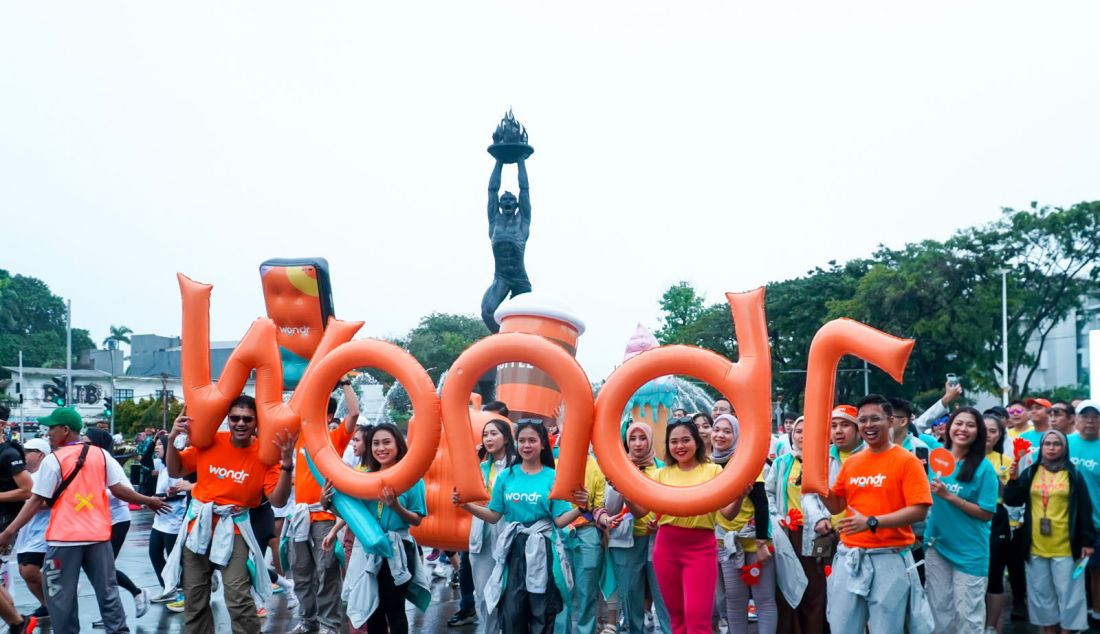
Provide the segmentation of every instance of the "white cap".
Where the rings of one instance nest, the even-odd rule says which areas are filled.
[[[1090,399],[1086,399],[1079,403],[1076,409],[1076,414],[1082,414],[1085,409],[1091,408],[1097,411],[1097,413],[1100,413],[1100,403],[1094,400]]]
[[[24,450],[35,450],[47,454],[51,454],[51,448],[49,442],[42,438],[34,438],[27,441],[24,445]]]
[[[577,330],[579,335],[585,332],[585,324],[570,307],[555,299],[535,292],[528,292],[516,296],[503,302],[495,311],[494,317],[498,324],[507,316],[539,316],[557,320],[568,324]]]

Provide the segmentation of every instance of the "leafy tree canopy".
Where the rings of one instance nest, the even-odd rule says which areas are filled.
[[[0,365],[15,365],[18,361],[18,353],[22,350],[24,366],[51,367],[64,367],[66,347],[66,309],[64,300],[52,293],[46,283],[36,278],[19,275],[12,276],[8,271],[0,269]],[[74,328],[72,332],[72,348],[74,365],[82,350],[95,348],[87,330]]]

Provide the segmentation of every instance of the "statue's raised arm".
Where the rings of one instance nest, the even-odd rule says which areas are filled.
[[[524,159],[518,159],[518,181],[520,193],[519,194],[519,212],[523,220],[525,233],[529,232],[529,227],[531,216],[531,207],[529,189],[528,177]]]
[[[499,213],[499,203],[498,196],[501,185],[501,179],[503,163],[498,159],[492,172],[488,186],[488,199],[487,210],[489,229],[489,236],[492,240],[495,221]]]

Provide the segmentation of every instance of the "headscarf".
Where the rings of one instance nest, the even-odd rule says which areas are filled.
[[[629,439],[631,431],[638,428],[644,432],[649,442],[649,451],[647,455],[640,459],[635,458],[628,450],[628,454],[633,462],[638,468],[643,470],[647,467],[655,464],[655,449],[653,445],[653,430],[647,423],[640,421],[633,421],[627,426],[625,437]]]
[[[716,463],[723,466],[727,463],[732,455],[736,450],[739,438],[739,424],[738,420],[735,416],[728,414],[722,414],[714,419],[714,425],[723,420],[728,421],[732,429],[732,442],[730,448],[724,451],[719,451],[716,449],[712,449],[712,460]]]
[[[792,425],[790,431],[787,432],[788,438],[788,444],[790,453],[800,460],[802,456],[801,450],[796,448],[793,442],[793,434],[794,428],[800,424],[804,425],[805,417],[803,416],[799,416]]]
[[[113,451],[113,439],[108,432],[93,427],[85,430],[85,435],[92,444],[103,449],[108,452]]]
[[[1069,451],[1068,440],[1066,436],[1063,432],[1053,429],[1048,429],[1042,436],[1040,442],[1039,455],[1042,466],[1051,472],[1057,472],[1065,469],[1069,459]],[[1043,455],[1042,448],[1042,443],[1049,434],[1054,434],[1058,436],[1063,445],[1063,455],[1058,459],[1049,462]]]

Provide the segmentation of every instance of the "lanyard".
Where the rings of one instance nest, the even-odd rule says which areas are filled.
[[[379,521],[381,521],[382,516],[384,508],[384,504],[380,499],[377,503],[377,512]]]
[[[490,459],[487,478],[488,482],[488,487],[491,492],[493,488],[495,480],[494,468],[495,466],[495,460]]]
[[[1051,493],[1053,492],[1056,484],[1057,476],[1050,478],[1046,477],[1051,473],[1044,468],[1040,468],[1040,490],[1043,509],[1043,518],[1047,517],[1047,509]]]

